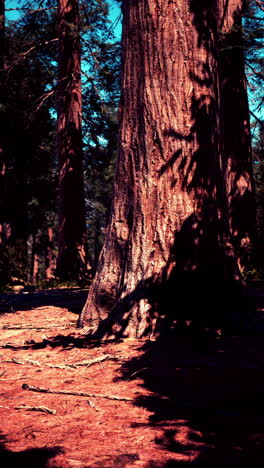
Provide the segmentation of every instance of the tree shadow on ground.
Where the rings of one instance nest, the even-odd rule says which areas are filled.
[[[125,453],[125,454],[114,456],[109,456],[105,458],[86,467],[84,468],[124,468],[127,466],[133,466],[133,462],[139,460],[139,458],[138,454],[130,453]]]
[[[48,447],[29,449],[18,452],[14,452],[6,448],[6,437],[2,434],[0,434],[0,462],[1,468],[21,467],[32,468],[47,468],[51,459],[62,453],[61,447],[57,447],[47,448]]]
[[[4,294],[0,294],[0,314],[16,312],[18,310],[22,311],[44,306],[51,306],[65,308],[74,313],[79,314],[84,304],[87,297],[88,289],[74,289],[66,288],[64,289],[57,289],[17,294],[8,293]]]
[[[156,429],[160,434],[154,441],[158,451],[164,451],[164,463],[150,462],[146,468],[163,468],[182,467],[190,464],[198,468],[221,467],[226,463],[231,466],[258,468],[263,465],[264,448],[263,403],[263,386],[264,382],[263,371],[264,355],[262,338],[257,340],[253,337],[236,337],[214,340],[180,337],[174,341],[145,343],[141,357],[132,359],[121,367],[121,379],[134,378],[141,378],[140,386],[147,391],[146,396],[141,396],[135,400],[134,405],[147,409],[151,413],[147,425]],[[136,428],[141,424],[135,421],[132,426]]]

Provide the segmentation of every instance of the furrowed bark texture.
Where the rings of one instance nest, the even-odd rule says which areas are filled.
[[[4,140],[5,130],[5,114],[2,108],[4,105],[6,100],[5,95],[4,79],[5,79],[4,73],[5,61],[5,0],[0,0],[0,102],[1,106],[0,113],[0,126],[1,130],[0,139],[0,195],[3,200],[3,191],[6,161],[5,160],[5,144]]]
[[[57,273],[60,277],[73,278],[85,278],[87,261],[86,254],[86,230],[83,173],[82,134],[81,122],[82,106],[81,83],[79,26],[79,15],[78,0],[59,0],[58,4],[59,30],[59,69],[58,92],[58,151],[59,173],[59,251],[57,263]]]
[[[230,282],[237,278],[232,254],[226,254],[225,244],[227,236],[226,199],[224,182],[222,176],[222,158],[219,139],[219,88],[215,46],[217,28],[215,1],[211,1],[127,0],[123,5],[123,66],[120,143],[111,220],[95,278],[78,324],[91,326],[99,337],[116,336],[155,337],[178,327],[180,323],[199,322],[214,324],[216,295],[223,286],[223,281]],[[231,290],[226,288],[226,296]]]
[[[219,71],[221,87],[221,109],[222,135],[225,177],[228,201],[229,221],[232,238],[242,268],[247,261],[248,249],[254,237],[255,223],[255,205],[253,188],[249,112],[244,64],[241,13],[243,9],[244,0],[218,0],[219,55]]]
[[[5,130],[5,114],[1,108],[4,106],[5,100],[5,90],[3,85],[4,77],[5,47],[4,48],[5,36],[5,0],[0,0],[0,106],[1,104],[0,113],[0,126],[1,130],[0,137],[0,200],[4,200],[4,187],[6,168],[5,144],[4,140]],[[0,272],[0,280],[2,281],[6,279],[7,267],[5,259],[4,232],[4,216],[2,212],[0,214],[0,265],[1,263]],[[1,208],[2,208],[2,203],[0,204]]]

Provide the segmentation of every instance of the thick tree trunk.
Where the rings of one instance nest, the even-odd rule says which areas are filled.
[[[218,0],[219,58],[219,70],[220,78],[222,137],[224,161],[224,168],[228,202],[230,228],[232,235],[232,242],[235,247],[242,269],[247,260],[247,256],[250,252],[250,244],[254,238],[255,222],[255,202],[253,193],[251,148],[249,114],[244,63],[241,16],[244,0]]]
[[[190,323],[200,327],[223,327],[225,322],[224,311],[227,315],[234,305],[233,288],[240,285],[240,278],[229,238],[225,185],[222,172],[222,158],[220,140],[220,101],[216,49],[217,24],[216,19],[216,1],[210,0],[204,2],[159,0],[127,0],[123,5],[124,18],[123,29],[123,66],[120,143],[115,182],[112,214],[96,275],[79,323],[91,327],[98,337],[111,336],[156,337]]]
[[[3,83],[4,61],[4,54],[5,26],[5,0],[0,0],[0,103],[2,107],[4,103],[4,88]],[[5,169],[6,171],[4,144],[3,137],[5,133],[4,126],[4,112],[0,108],[0,126],[1,130],[0,135],[0,208],[1,212],[2,205],[1,200],[4,200],[4,187]],[[7,278],[7,267],[6,262],[5,247],[3,239],[3,232],[4,228],[3,224],[4,220],[3,213],[0,213],[0,278],[3,283]]]
[[[0,111],[0,126],[1,130],[0,135],[0,196],[2,200],[5,192],[3,191],[4,185],[4,180],[6,169],[5,143],[4,140],[5,132],[5,120],[4,105],[6,100],[5,93],[4,78],[5,56],[5,0],[0,0],[0,102],[1,106]],[[2,217],[0,213],[0,220]]]
[[[82,131],[81,127],[82,113],[81,79],[80,60],[79,15],[78,0],[59,0],[58,5],[59,29],[59,70],[58,93],[58,150],[59,172],[59,251],[57,263],[57,274],[63,278],[85,278],[87,271],[87,256],[85,210],[82,156]]]

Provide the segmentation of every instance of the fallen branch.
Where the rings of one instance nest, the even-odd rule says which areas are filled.
[[[17,325],[8,326],[10,325],[5,325],[2,327],[0,327],[0,329],[9,330],[41,330],[46,329],[61,328],[63,329],[72,327],[70,326],[72,325],[63,325],[55,324],[57,325],[47,326],[37,327],[28,325],[24,326],[19,326],[21,325],[15,326]]]
[[[90,367],[91,366],[95,364],[100,363],[106,360],[119,360],[123,358],[115,356],[108,355],[104,355],[93,359],[70,364],[62,365],[57,364],[43,363],[43,364],[38,361],[30,360],[32,359],[27,359],[23,360],[15,358],[5,360],[2,362],[13,363],[23,365],[29,364],[32,365],[40,367],[45,367],[63,369],[74,369],[80,366]]]
[[[2,361],[8,363],[13,363],[22,365],[26,365],[28,364],[40,367],[47,367],[52,368],[67,369],[71,367],[72,366],[64,365],[58,365],[46,363],[43,364],[38,361],[36,361],[29,359],[24,360],[14,358],[10,359],[9,359]]]
[[[142,372],[143,371],[148,370],[148,367],[147,367],[140,369],[131,374],[125,379],[123,380],[128,381],[132,378],[132,377]]]
[[[59,394],[67,395],[80,396],[91,398],[101,398],[113,400],[126,401],[133,401],[133,398],[121,397],[114,395],[108,395],[93,393],[84,392],[80,392],[57,390],[46,389],[44,388],[32,386],[27,384],[22,384],[22,389],[38,392],[42,393]]]
[[[22,405],[14,407],[14,409],[23,409],[29,411],[36,411],[45,412],[43,413],[51,414],[55,415],[56,414],[56,410],[55,409],[51,409],[47,407],[43,406],[33,407],[25,405]]]
[[[71,364],[68,365],[71,367],[77,367],[82,366],[89,367],[95,364],[100,363],[106,360],[118,360],[122,359],[122,357],[114,356],[107,354],[106,355],[100,356],[96,358],[89,360],[87,360]]]
[[[1,405],[0,404],[0,408],[8,409],[9,410],[16,409],[18,410],[23,409],[27,411],[38,411],[46,413],[55,415],[56,414],[56,410],[43,406],[33,407],[25,405],[23,405],[17,406],[12,408],[7,406]],[[96,409],[99,411],[97,408]]]

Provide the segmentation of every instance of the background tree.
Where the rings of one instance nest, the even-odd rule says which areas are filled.
[[[249,263],[249,258],[252,243],[255,237],[255,202],[252,184],[252,160],[249,113],[244,60],[245,50],[245,43],[243,35],[242,20],[244,0],[218,0],[218,25],[219,35],[218,44],[219,66],[219,82],[221,109],[221,141],[223,156],[223,168],[227,192],[229,225],[232,237],[232,241],[242,269]]]
[[[58,7],[59,52],[58,59],[59,68],[58,79],[58,137],[59,187],[59,250],[57,262],[57,273],[59,277],[80,279],[85,277],[87,273],[87,243],[83,175],[82,128],[82,103],[81,80],[80,49],[79,22],[79,6],[77,0],[59,0]]]
[[[94,272],[96,268],[99,254],[102,246],[106,224],[108,219],[112,196],[114,168],[116,158],[118,129],[118,118],[120,62],[120,43],[114,43],[100,42],[96,55],[96,61],[90,69],[90,73],[85,73],[83,104],[84,126],[85,184],[87,206],[88,245],[89,257]]]

